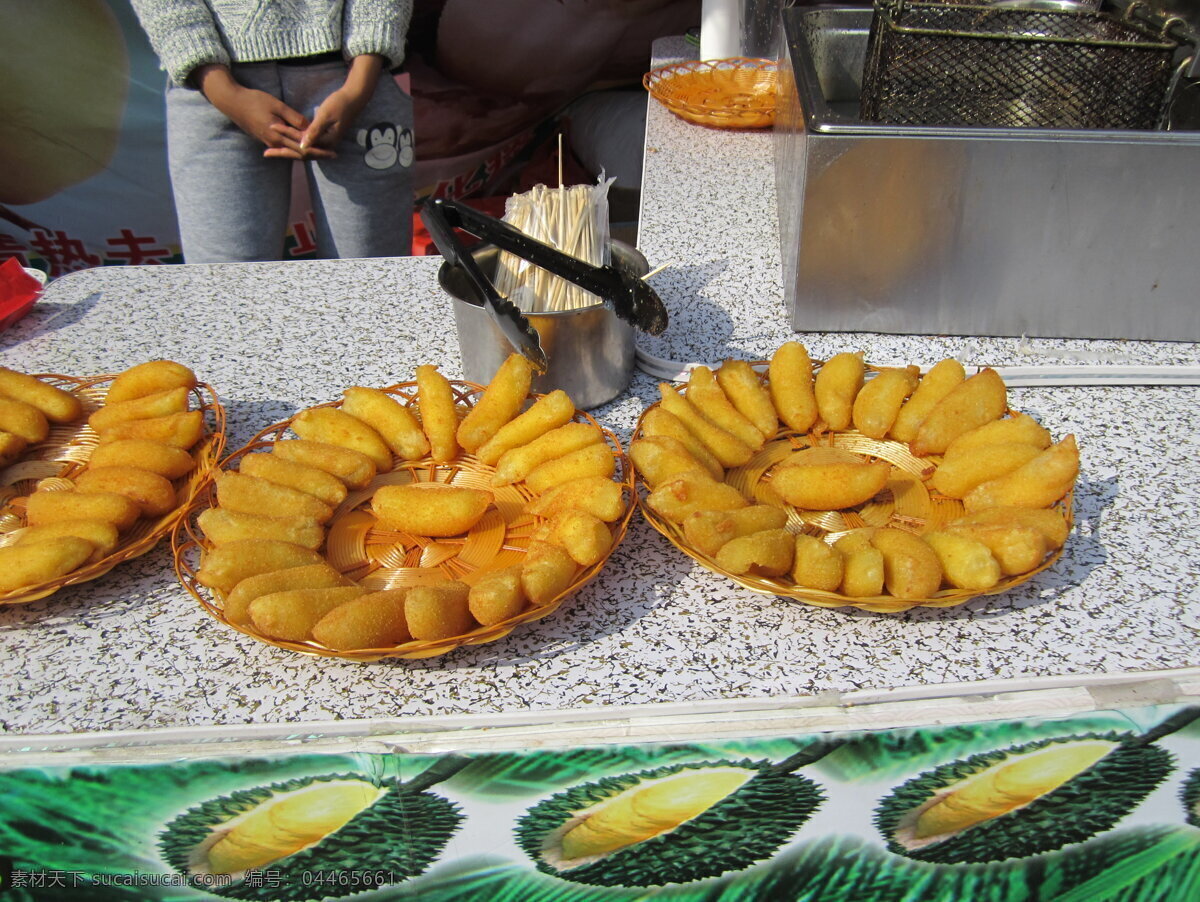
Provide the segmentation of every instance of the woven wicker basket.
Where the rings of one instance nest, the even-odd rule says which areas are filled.
[[[72,488],[71,480],[84,471],[99,438],[86,423],[86,417],[101,406],[114,374],[83,378],[52,374],[38,374],[37,378],[75,394],[83,404],[84,418],[75,424],[53,425],[47,440],[28,449],[19,461],[0,472],[0,546],[11,544],[25,525],[25,499],[37,487],[46,490],[67,490]],[[201,442],[190,451],[197,465],[190,474],[175,481],[178,504],[174,510],[159,518],[142,518],[121,535],[119,544],[112,554],[45,583],[0,594],[0,604],[30,602],[51,595],[62,587],[96,579],[123,562],[147,553],[175,527],[211,479],[225,447],[225,412],[211,386],[201,383],[192,392],[191,408],[204,411],[207,432]]]
[[[471,584],[485,573],[521,562],[531,536],[543,519],[524,512],[524,504],[534,496],[523,483],[497,488],[490,485],[494,469],[462,451],[452,463],[438,463],[428,457],[413,461],[398,461],[391,471],[379,474],[366,489],[351,492],[328,523],[324,553],[328,563],[370,591],[431,584],[454,578]],[[617,480],[623,485],[626,504],[622,517],[610,525],[613,539],[609,553],[599,562],[578,570],[569,588],[544,605],[530,606],[511,619],[455,637],[433,641],[413,641],[392,647],[337,652],[314,641],[299,642],[278,640],[258,634],[252,627],[233,623],[224,616],[221,595],[201,585],[196,578],[202,552],[209,547],[195,520],[203,511],[217,504],[214,484],[198,495],[188,515],[179,522],[172,539],[177,577],[190,594],[218,621],[259,641],[303,654],[366,662],[390,658],[420,659],[442,655],[460,646],[482,644],[501,639],[518,626],[550,615],[569,597],[597,576],[624,536],[635,507],[632,471],[616,436],[585,413],[577,412],[574,419],[600,427],[617,458]],[[494,503],[479,522],[463,536],[435,539],[380,528],[368,504],[377,487],[410,482],[438,482],[494,492]],[[275,441],[284,438],[292,419],[263,428],[249,443],[221,462],[224,469],[231,469],[247,453],[269,450]],[[456,401],[463,410],[472,407],[485,388],[470,382],[452,381]],[[408,382],[381,389],[416,411],[416,382]],[[340,401],[319,406],[340,407]]]
[[[652,96],[676,115],[692,123],[721,128],[768,128],[774,124],[777,86],[777,63],[772,60],[737,57],[719,60],[696,61],[654,69],[643,76],[643,84]]]
[[[966,513],[961,501],[941,495],[928,484],[941,456],[915,457],[904,443],[872,439],[853,430],[838,433],[800,434],[783,427],[745,465],[727,470],[724,481],[758,504],[767,504],[788,510],[787,529],[794,534],[805,533],[832,541],[851,530],[863,527],[895,527],[919,534],[934,530]],[[889,595],[854,597],[798,586],[785,577],[769,578],[729,573],[718,565],[715,558],[691,546],[679,525],[664,519],[644,502],[650,488],[636,472],[635,483],[639,486],[638,503],[646,519],[676,547],[708,568],[755,592],[788,598],[826,608],[851,607],[873,612],[894,613],[917,607],[952,607],[976,597],[1007,592],[1051,566],[1061,556],[1061,547],[1047,556],[1034,570],[1004,578],[988,590],[944,589],[925,599],[899,598]],[[885,490],[864,504],[848,510],[828,511],[798,510],[787,505],[770,486],[769,475],[775,465],[792,454],[803,449],[815,449],[814,463],[850,459],[887,461],[893,469]],[[1057,507],[1072,528],[1072,494],[1067,495]],[[643,411],[632,440],[641,436],[643,419],[658,403]],[[761,361],[753,364],[759,371],[767,365]]]

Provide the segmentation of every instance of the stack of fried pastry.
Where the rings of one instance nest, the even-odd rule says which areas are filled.
[[[582,570],[604,560],[615,540],[610,526],[627,512],[621,485],[613,480],[616,456],[597,425],[575,421],[575,405],[562,390],[545,395],[525,409],[533,372],[524,357],[511,355],[464,417],[450,382],[432,365],[417,367],[415,411],[387,392],[358,386],[345,389],[341,405],[305,409],[289,423],[297,438],[275,440],[270,450],[242,455],[237,472],[220,473],[216,482],[217,505],[197,518],[208,544],[196,579],[223,596],[222,613],[229,622],[275,640],[319,643],[335,651],[389,649],[407,643],[450,639],[512,619],[531,607],[554,602],[573,585]],[[323,558],[324,526],[350,491],[368,489],[378,473],[392,471],[396,461],[450,463],[466,455],[493,469],[492,486],[524,485],[530,498],[525,510],[539,521],[520,564],[432,584],[372,592],[340,573]],[[441,483],[416,481],[375,487],[369,506],[381,527],[409,535],[443,539],[467,534],[494,504],[491,491]]]
[[[887,595],[900,599],[926,599],[944,588],[986,592],[1006,578],[1032,571],[1065,542],[1069,526],[1057,504],[1071,491],[1078,473],[1079,455],[1073,435],[1053,444],[1049,432],[1026,413],[1009,413],[1006,386],[994,369],[984,369],[969,378],[957,360],[943,360],[922,376],[917,367],[879,369],[870,377],[862,354],[840,353],[817,369],[800,343],[788,341],[770,359],[765,382],[746,361],[726,360],[716,372],[702,365],[691,372],[685,395],[666,382],[660,385],[661,403],[645,413],[630,458],[652,491],[645,501],[654,513],[677,527],[686,543],[729,573],[790,581],[797,587],[859,598]],[[965,514],[939,529],[868,527],[827,535],[788,531],[789,511],[827,511],[857,509],[885,491],[893,470],[888,461],[848,452],[832,460],[822,451],[822,436],[849,430],[876,440],[904,443],[915,457],[929,458],[928,485],[936,495],[961,501]],[[777,504],[754,503],[723,478],[727,469],[743,466],[778,433],[812,436],[810,445],[789,455],[771,468],[768,494]]]
[[[115,377],[101,406],[86,421],[99,437],[84,469],[71,478],[71,486],[64,490],[60,481],[37,489],[25,499],[25,524],[11,545],[0,549],[0,590],[7,591],[42,584],[109,556],[117,549],[122,537],[141,519],[157,519],[176,509],[178,501],[174,482],[194,470],[195,462],[189,450],[204,437],[204,412],[190,409],[190,391],[197,384],[195,375],[187,366],[159,359],[133,367]],[[46,421],[69,424],[83,415],[78,397],[23,374],[3,369],[0,378],[0,420],[6,425],[12,420],[5,413],[21,403],[45,417],[39,422],[27,412],[23,421],[29,429],[19,437],[31,443],[46,439]]]

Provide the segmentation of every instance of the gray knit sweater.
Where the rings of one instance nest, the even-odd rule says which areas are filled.
[[[193,69],[209,63],[256,62],[340,51],[347,58],[369,53],[385,56],[393,68],[404,59],[404,44],[412,9],[412,0],[132,0],[132,5],[163,66],[174,83],[183,84]]]

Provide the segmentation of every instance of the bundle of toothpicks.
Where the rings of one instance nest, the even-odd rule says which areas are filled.
[[[540,184],[527,192],[511,196],[507,201],[504,221],[535,239],[594,266],[602,266],[610,263],[608,188],[613,180],[601,178],[596,185],[559,186],[555,189]],[[602,303],[597,296],[513,254],[503,252],[500,256],[494,282],[499,293],[509,299],[521,310],[534,313],[570,310]]]

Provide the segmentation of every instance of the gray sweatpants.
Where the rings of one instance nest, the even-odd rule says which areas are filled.
[[[293,161],[262,157],[265,146],[239,129],[194,89],[169,86],[167,93],[168,157],[184,258],[189,263],[271,261],[282,259],[290,204]],[[303,161],[313,206],[318,255],[325,258],[400,256],[410,254],[413,201],[411,179],[412,153],[412,101],[385,72],[366,108],[336,149],[337,159]],[[310,118],[320,102],[344,82],[348,64],[337,61],[296,66],[265,63],[234,64],[230,70],[240,84],[268,92]]]

